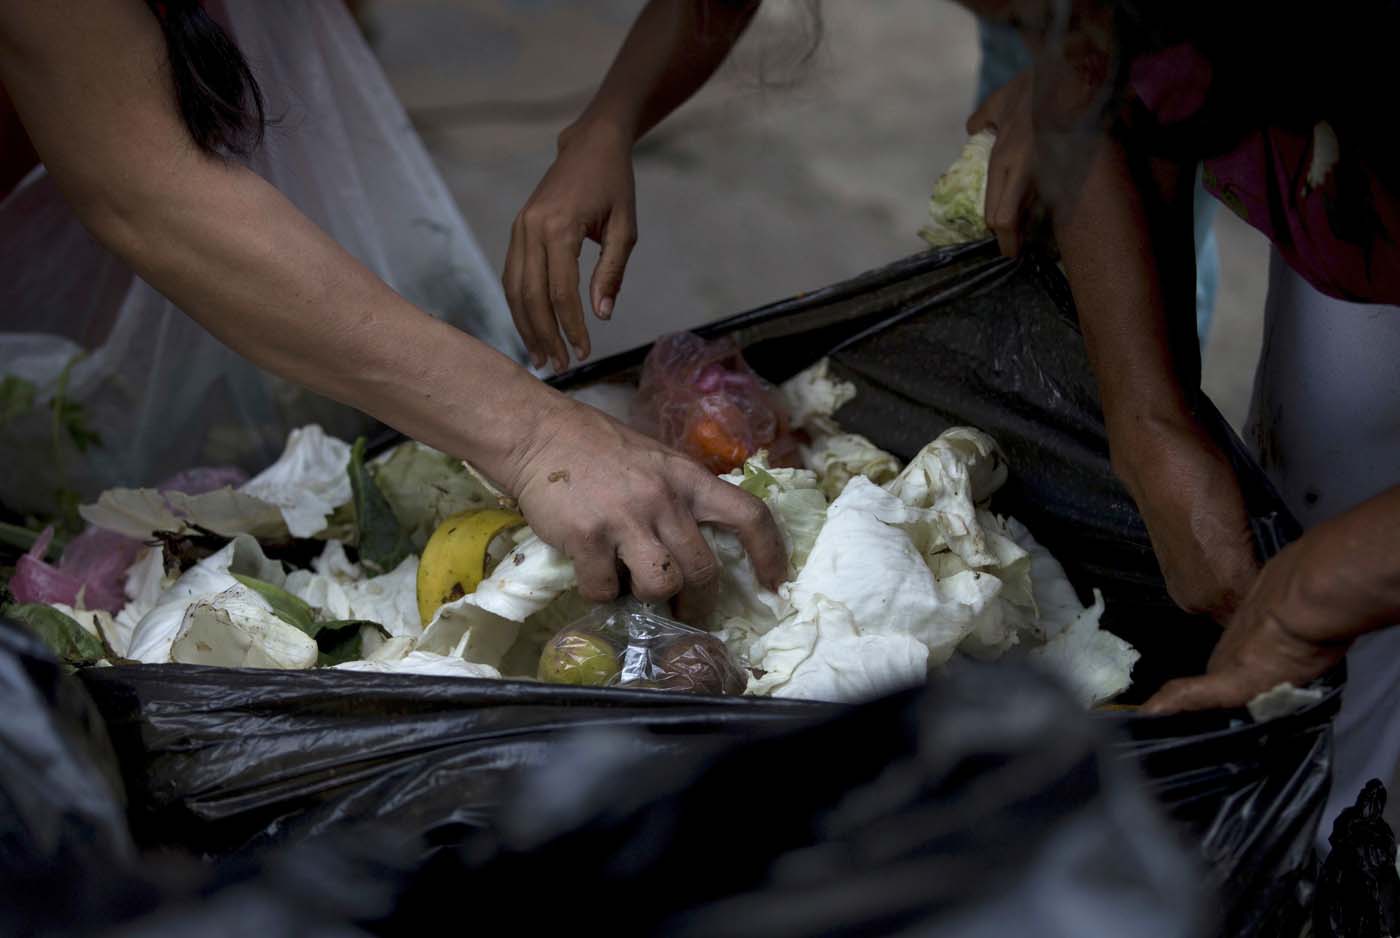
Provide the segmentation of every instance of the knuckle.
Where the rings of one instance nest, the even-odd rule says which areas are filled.
[[[668,507],[672,501],[672,494],[670,486],[663,481],[655,477],[648,477],[639,481],[636,485],[634,493],[639,505],[647,509],[656,510]]]
[[[571,546],[570,554],[584,553],[600,549],[607,540],[607,523],[600,518],[591,518],[578,524]]]
[[[567,237],[571,232],[573,226],[567,217],[559,214],[550,214],[540,220],[540,226],[546,237],[552,240],[558,240]]]
[[[546,294],[536,286],[531,285],[527,283],[519,288],[518,293],[520,300],[527,308],[539,305]]]

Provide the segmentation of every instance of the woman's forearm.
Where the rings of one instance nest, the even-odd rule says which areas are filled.
[[[512,453],[524,429],[559,397],[503,355],[409,304],[295,209],[279,192],[249,171],[191,154],[191,165],[179,172],[177,181],[126,212],[90,202],[85,219],[95,234],[152,284],[227,345],[265,369],[369,413],[413,437],[473,461],[499,481],[507,484]]]
[[[508,359],[410,305],[301,214],[276,189],[247,169],[197,149],[175,109],[160,28],[142,0],[113,0],[99,4],[68,0],[0,6],[0,76],[50,174],[85,226],[134,270],[229,346],[270,371],[374,415],[404,432],[461,457],[469,456],[498,481],[509,485],[513,453],[533,417],[563,400]]]
[[[1183,423],[1192,421],[1192,396],[1185,385],[1194,370],[1180,333],[1183,320],[1189,318],[1194,343],[1194,308],[1182,309],[1183,291],[1168,289],[1192,270],[1190,220],[1151,218],[1157,200],[1144,195],[1120,144],[1105,137],[1098,145],[1078,193],[1055,211],[1055,233],[1072,289],[1086,343],[1098,380],[1111,441],[1125,442],[1159,422]],[[1115,463],[1125,454],[1115,452]]]
[[[598,91],[578,121],[561,135],[562,144],[577,127],[599,123],[609,125],[634,142],[687,100],[713,75],[737,43],[759,6],[758,0],[651,0],[638,17]]]
[[[1337,624],[1335,634],[1312,636],[1320,640],[1350,639],[1381,628],[1400,625],[1400,484],[1347,512],[1312,529],[1298,545],[1306,548],[1300,586],[1310,604],[1326,612],[1327,621]]]

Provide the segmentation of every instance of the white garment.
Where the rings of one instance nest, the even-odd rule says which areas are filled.
[[[106,486],[152,484],[188,466],[235,464],[254,471],[275,461],[291,429],[314,422],[340,438],[352,438],[373,425],[365,416],[263,372],[215,340],[90,237],[40,168],[0,205],[0,378],[14,376],[37,386],[33,407],[0,423],[0,500],[21,511],[51,512],[57,488],[91,497]],[[488,264],[377,63],[340,0],[240,0],[208,5],[242,49],[261,85],[272,123],[249,164],[341,245],[409,300],[520,360],[522,356],[496,273]],[[101,433],[103,446],[80,454],[62,433],[56,445],[50,402],[67,367],[66,400],[82,408],[87,425]]]
[[[1256,379],[1247,434],[1262,465],[1305,528],[1323,522],[1400,483],[1400,307],[1350,303],[1325,296],[1309,285],[1274,251],[1271,260],[1264,343]],[[1347,656],[1348,678],[1334,730],[1336,746],[1333,785],[1316,843],[1323,852],[1335,818],[1371,777],[1390,785],[1400,761],[1400,627],[1362,637]]]

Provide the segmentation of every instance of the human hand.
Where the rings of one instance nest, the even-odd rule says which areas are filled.
[[[1231,624],[1225,630],[1212,655],[1205,675],[1168,681],[1142,708],[1148,714],[1165,714],[1179,711],[1238,707],[1285,681],[1301,687],[1327,671],[1343,657],[1353,640],[1337,627],[1344,619],[1338,610],[1316,602],[1305,586],[1309,552],[1305,538],[1279,554],[1265,566]]]
[[[513,223],[502,282],[514,321],[534,365],[540,368],[548,357],[556,371],[563,371],[571,361],[563,337],[567,337],[579,360],[586,359],[592,348],[578,294],[579,258],[584,238],[600,243],[602,251],[591,280],[590,295],[594,313],[604,321],[611,316],[630,252],[636,241],[635,195],[630,139],[622,131],[600,123],[573,126],[560,135],[559,154]]]
[[[1249,590],[1259,570],[1248,516],[1235,474],[1226,457],[1195,423],[1145,421],[1114,445],[1114,462],[1143,515],[1172,599],[1187,612],[1208,614],[1223,624],[1227,623]]]
[[[631,593],[643,601],[660,601],[681,592],[703,593],[714,586],[718,573],[716,561],[697,525],[708,522],[733,529],[748,552],[760,581],[772,589],[788,577],[788,560],[780,530],[763,502],[711,474],[697,463],[593,409],[570,401],[542,418],[517,457],[509,485],[536,534],[566,552],[574,562],[581,595],[592,601],[607,601],[619,592],[618,561],[629,570]]]
[[[1031,114],[1033,71],[1027,68],[1006,85],[991,94],[967,121],[966,128],[969,136],[987,128],[995,130],[996,138],[989,158],[984,214],[988,228],[996,235],[1001,253],[1007,257],[1019,256],[1035,193],[1033,168],[1034,134]]]
[[[1284,681],[1300,686],[1321,675],[1341,660],[1358,636],[1400,622],[1400,485],[1315,528],[1266,564],[1216,647],[1205,675],[1168,682],[1143,708],[1151,713],[1239,706]]]

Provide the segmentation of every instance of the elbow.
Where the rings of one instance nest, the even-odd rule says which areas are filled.
[[[97,241],[132,267],[142,271],[153,259],[153,245],[159,243],[157,214],[141,198],[129,193],[124,193],[107,186],[99,186],[87,191],[68,195],[68,199],[77,217]]]

